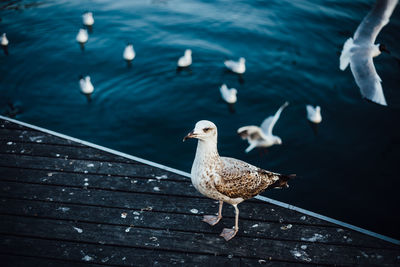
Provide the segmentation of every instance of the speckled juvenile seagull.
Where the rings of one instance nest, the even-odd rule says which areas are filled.
[[[219,201],[219,209],[218,216],[205,215],[203,221],[213,225],[217,224],[222,217],[222,210],[223,202],[233,205],[235,209],[235,225],[232,229],[224,228],[221,235],[227,241],[233,238],[239,230],[238,226],[239,210],[237,205],[247,199],[254,197],[266,189],[288,187],[287,181],[295,175],[287,176],[267,171],[244,162],[233,158],[219,156],[217,148],[217,128],[215,124],[210,121],[203,120],[196,123],[194,130],[184,137],[183,141],[189,138],[197,138],[198,142],[196,154],[191,171],[191,180],[195,188],[202,194],[208,197]]]

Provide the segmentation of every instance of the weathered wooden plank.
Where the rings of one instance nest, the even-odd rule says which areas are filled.
[[[116,191],[111,193],[109,190],[91,189],[87,189],[44,185],[17,183],[0,181],[0,196],[9,197],[15,197],[21,199],[36,199],[60,202],[109,207],[127,208],[133,211],[144,209],[151,209],[158,212],[180,213],[185,214],[214,214],[218,209],[218,202],[205,198],[196,198],[177,196],[139,193],[133,193]],[[252,220],[263,221],[269,221],[285,223],[295,223],[314,224],[319,225],[317,219],[291,210],[284,209],[285,213],[280,212],[280,207],[273,206],[269,204],[260,202],[255,203],[243,202],[240,206],[240,217]],[[233,217],[234,212],[231,205],[224,206],[224,213],[226,217]]]
[[[175,252],[190,253],[199,253],[213,255],[232,255],[232,257],[255,258],[271,257],[279,261],[296,261],[306,263],[347,265],[352,264],[383,264],[394,265],[399,264],[398,258],[398,251],[392,250],[361,248],[354,247],[316,244],[301,242],[295,242],[250,238],[240,236],[227,242],[214,234],[205,234],[182,232],[167,230],[157,230],[132,227],[128,233],[125,226],[107,225],[88,223],[16,216],[1,215],[0,233],[34,237],[41,237],[90,243],[102,243],[111,245],[146,248],[156,250],[169,250],[172,246]],[[75,228],[81,229],[79,233]]]
[[[27,127],[21,125],[16,123],[10,122],[12,121],[5,120],[0,118],[0,129],[4,128],[5,129],[26,129]]]
[[[206,263],[217,266],[227,265],[232,266],[239,266],[240,260],[239,258],[232,259],[225,256],[204,255],[192,253],[188,254],[171,251],[157,251],[135,247],[135,248],[119,246],[111,246],[104,244],[97,243],[97,244],[90,243],[70,242],[62,240],[57,240],[37,239],[29,237],[14,236],[8,235],[0,235],[0,250],[3,253],[12,253],[17,251],[22,255],[34,257],[50,257],[56,259],[69,261],[69,266],[81,263],[105,266],[152,266],[157,265],[162,266],[181,265],[200,266]]]
[[[180,191],[180,196],[189,196],[202,197],[193,187],[187,178],[187,182],[176,182],[165,179],[133,179],[129,177],[114,177],[91,175],[86,175],[57,172],[53,172],[8,168],[0,168],[0,173],[8,175],[0,175],[0,180],[7,181],[30,182],[36,182],[44,184],[50,184],[81,187],[85,187],[85,183],[87,183],[87,188],[90,189],[118,190],[135,193],[149,193],[169,195],[173,195]],[[287,218],[284,222],[293,224],[305,224],[335,226],[332,224],[307,215],[298,215],[300,214],[281,207],[265,203],[256,200],[257,205],[262,205],[261,209],[263,213],[258,219],[277,222],[280,218],[272,217],[271,214],[280,214],[281,218]],[[242,206],[247,209],[255,208],[247,201],[239,206],[242,211]],[[362,242],[370,238],[364,235],[360,235],[357,241]],[[388,242],[378,240],[376,244],[384,245]],[[229,210],[226,214],[230,217],[234,214]],[[226,204],[224,210],[230,209],[229,205]],[[216,210],[210,210],[212,214]],[[213,202],[208,199],[207,203]],[[241,217],[244,215],[241,211]],[[343,232],[343,236],[347,235]],[[216,205],[212,203],[213,207]]]
[[[0,166],[5,167],[25,168],[29,168],[41,170],[74,172],[78,173],[87,174],[116,175],[114,176],[132,176],[153,178],[160,177],[166,177],[179,180],[186,180],[188,179],[174,173],[150,166],[142,164],[138,164],[134,161],[131,163],[114,163],[95,161],[54,158],[42,157],[34,157],[26,155],[20,155],[0,154]]]
[[[66,139],[51,135],[43,132],[31,130],[27,128],[23,130],[12,129],[8,129],[0,128],[0,140],[8,142],[31,142],[47,144],[51,144],[66,145],[76,147],[81,147],[85,145]]]
[[[53,267],[68,267],[72,266],[85,267],[99,267],[104,265],[95,264],[79,262],[64,261],[55,259],[34,257],[32,256],[19,255],[19,254],[12,255],[0,254],[1,267],[36,267],[40,266]]]
[[[8,142],[36,143],[61,145],[75,147],[82,147],[85,145],[69,140],[54,136],[43,132],[37,131],[32,131],[28,129],[26,130],[0,129],[0,140]]]
[[[35,156],[39,156],[59,158],[90,160],[95,160],[99,161],[112,162],[133,163],[142,164],[132,160],[119,156],[86,146],[82,147],[74,147],[62,145],[52,145],[39,143],[15,142],[0,140],[0,152],[6,154],[11,154]]]
[[[36,217],[98,223],[118,225],[128,227],[133,224],[136,227],[142,227],[158,229],[196,232],[201,233],[213,233],[217,234],[222,231],[222,227],[231,227],[233,223],[233,218],[224,218],[217,226],[211,227],[207,224],[203,223],[200,216],[193,214],[173,214],[161,212],[154,212],[138,211],[134,212],[124,209],[87,206],[60,203],[37,201],[32,201],[13,199],[0,199],[0,214],[20,215]],[[400,248],[387,242],[360,234],[360,233],[345,229],[316,226],[293,224],[282,224],[278,222],[258,222],[241,219],[240,224],[241,229],[239,235],[249,237],[295,241],[299,241],[367,247],[399,249]],[[126,214],[126,218],[122,218],[121,214]]]

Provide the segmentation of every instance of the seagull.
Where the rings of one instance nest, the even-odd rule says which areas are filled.
[[[1,44],[2,46],[6,46],[10,43],[9,42],[7,38],[6,33],[3,33],[1,37]]]
[[[381,80],[375,69],[373,62],[373,57],[380,55],[382,51],[390,53],[383,44],[374,44],[376,38],[383,27],[387,24],[392,13],[397,4],[398,0],[377,0],[375,5],[358,27],[353,37],[345,41],[340,58],[340,68],[342,71],[346,69],[349,64],[357,85],[360,89],[362,96],[378,104],[387,106],[386,100],[382,89]]]
[[[282,144],[281,138],[272,134],[272,131],[274,126],[278,120],[282,111],[285,107],[290,104],[286,101],[277,111],[274,116],[270,116],[265,119],[262,123],[260,127],[251,125],[252,126],[245,126],[238,129],[237,132],[243,140],[247,139],[250,145],[245,149],[246,154],[256,147],[269,147],[276,144]]]
[[[235,73],[239,74],[243,74],[246,70],[245,63],[245,58],[241,57],[240,56],[239,61],[228,60],[224,61],[225,66],[230,70]]]
[[[88,33],[86,29],[80,29],[79,32],[76,37],[77,42],[81,45],[81,49],[83,50],[84,49],[84,45],[88,40]]]
[[[94,22],[93,13],[91,12],[86,12],[82,15],[83,23],[86,26],[93,26]]]
[[[131,61],[135,58],[135,54],[136,55],[132,44],[128,44],[125,48],[123,53],[123,57],[127,62]]]
[[[222,86],[220,88],[220,92],[223,99],[225,101],[229,104],[233,104],[237,102],[237,91],[235,88],[227,89],[229,88],[225,85],[227,84],[222,84]]]
[[[217,224],[222,217],[222,208],[224,202],[231,204],[235,209],[235,225],[232,229],[224,228],[220,235],[227,241],[231,239],[235,236],[239,229],[238,225],[239,213],[238,204],[257,195],[267,189],[288,187],[287,181],[296,175],[284,175],[264,170],[240,160],[228,157],[220,157],[217,148],[217,128],[215,124],[210,121],[202,120],[196,123],[194,130],[184,137],[183,141],[189,138],[194,138],[198,139],[197,149],[191,170],[191,181],[195,188],[202,194],[208,197],[219,201],[219,209],[218,216],[205,215],[202,220],[213,226]]]
[[[8,55],[8,46],[9,42],[7,38],[6,33],[3,33],[1,37],[1,41],[0,42],[5,54]]]
[[[79,81],[80,88],[82,93],[85,94],[89,102],[91,101],[91,94],[93,93],[94,89],[93,85],[92,85],[90,76],[83,77],[81,74]]]
[[[308,120],[316,124],[320,123],[322,120],[321,111],[320,106],[316,106],[314,109],[314,107],[310,105],[306,105],[307,115]]]
[[[186,49],[184,55],[185,56],[180,57],[177,63],[178,67],[182,67],[181,68],[190,66],[192,63],[192,50],[188,49]]]

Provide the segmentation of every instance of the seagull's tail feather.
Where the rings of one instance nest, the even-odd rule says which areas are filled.
[[[340,70],[344,71],[346,69],[350,62],[350,50],[354,45],[353,39],[352,38],[348,38],[344,44],[341,54],[340,59]]]
[[[278,178],[280,178],[267,188],[276,188],[280,189],[281,188],[285,188],[289,187],[288,182],[290,180],[296,177],[296,174],[284,175],[280,174],[279,173]]]

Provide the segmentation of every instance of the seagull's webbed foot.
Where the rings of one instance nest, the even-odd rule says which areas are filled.
[[[234,227],[233,229],[225,228],[223,230],[220,235],[221,236],[227,241],[228,241],[234,237],[238,231],[238,229]]]
[[[205,215],[204,214],[203,221],[204,222],[205,222],[211,225],[212,226],[216,225],[220,220],[223,217],[221,216]]]

